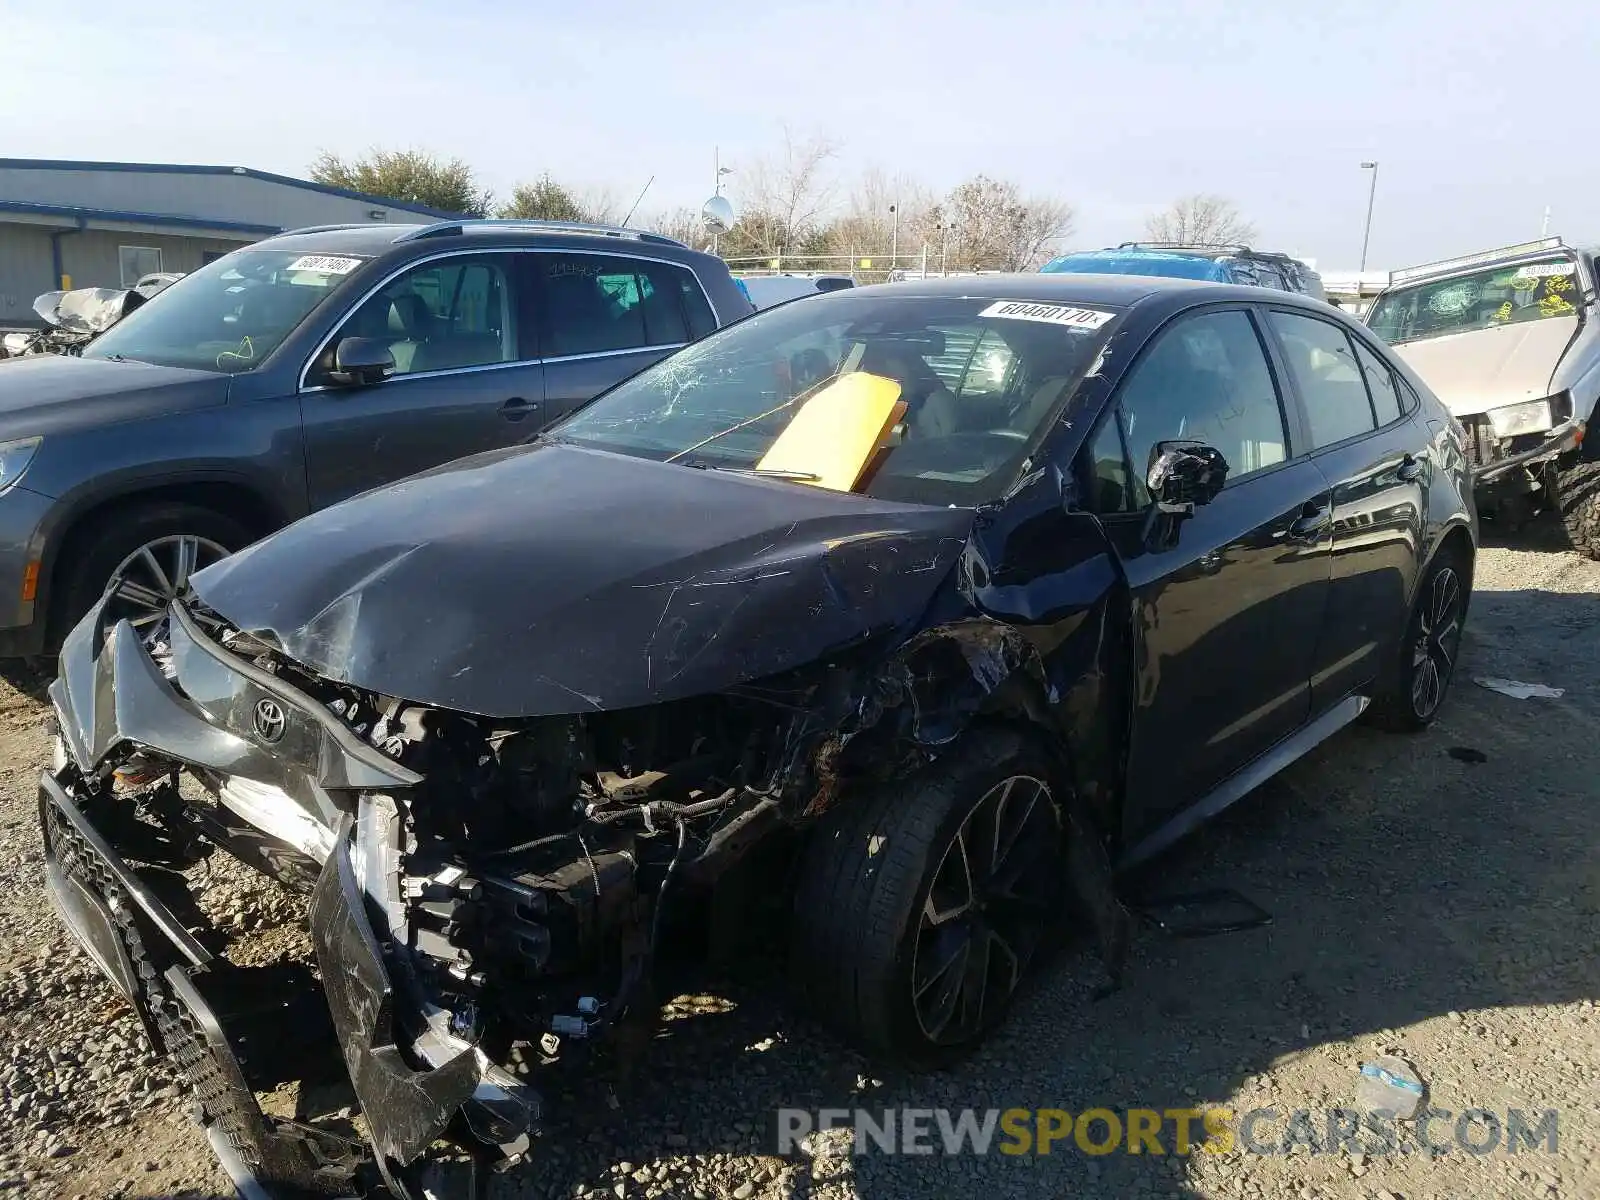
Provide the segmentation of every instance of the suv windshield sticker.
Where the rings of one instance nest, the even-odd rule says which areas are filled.
[[[1571,262],[1557,262],[1526,265],[1516,272],[1515,279],[1534,279],[1561,276],[1568,276],[1574,274],[1576,270],[1576,264]]]
[[[1115,314],[1101,310],[1052,305],[1021,301],[998,301],[977,314],[981,317],[1000,317],[1012,319],[1036,321],[1092,330],[1100,327],[1112,319]]]
[[[292,262],[287,269],[291,272],[307,272],[334,275],[348,274],[361,264],[362,259],[354,257],[314,255],[305,255]]]

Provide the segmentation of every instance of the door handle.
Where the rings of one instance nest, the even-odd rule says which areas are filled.
[[[1302,508],[1301,515],[1290,524],[1289,537],[1294,540],[1315,541],[1325,532],[1332,528],[1333,520],[1331,507],[1322,507],[1308,503]]]
[[[1396,473],[1398,479],[1403,482],[1412,482],[1420,478],[1424,470],[1424,465],[1423,461],[1408,453],[1404,457]]]
[[[519,421],[542,408],[542,401],[530,400],[520,397],[513,397],[505,402],[499,409],[500,415],[511,422]]]

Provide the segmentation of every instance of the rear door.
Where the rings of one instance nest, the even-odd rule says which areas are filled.
[[[1332,491],[1332,545],[1329,612],[1316,653],[1312,684],[1313,709],[1320,713],[1376,677],[1404,627],[1423,540],[1424,502],[1430,462],[1429,439],[1403,410],[1402,394],[1392,370],[1375,350],[1341,322],[1290,309],[1272,309],[1267,317],[1284,369],[1305,416],[1309,453]]]
[[[1330,496],[1319,470],[1298,451],[1258,320],[1246,307],[1227,306],[1180,317],[1159,332],[1134,363],[1089,444],[1087,471],[1095,506],[1122,559],[1133,602],[1136,695],[1130,733],[1125,832],[1130,839],[1147,832],[1302,725],[1309,718],[1311,665],[1327,601]],[[1177,438],[1199,439],[1220,450],[1231,466],[1226,484],[1210,504],[1197,507],[1169,546],[1148,536],[1151,502],[1143,481],[1155,444]]]
[[[547,420],[554,420],[678,348],[715,330],[717,322],[709,301],[693,272],[681,264],[630,255],[561,251],[532,254],[538,279],[540,334],[544,352]]]
[[[450,254],[426,260],[397,273],[359,302],[309,364],[301,396],[311,507],[321,508],[362,491],[471,453],[514,443],[535,432],[544,421],[544,370],[539,363],[525,271],[529,255],[513,252]],[[339,386],[330,377],[336,348],[343,338],[360,336],[385,341],[395,362],[395,373],[384,382],[363,386]]]

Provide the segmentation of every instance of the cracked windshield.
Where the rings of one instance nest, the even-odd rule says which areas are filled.
[[[1023,304],[972,298],[920,299],[840,295],[791,305],[744,322],[665,361],[597,401],[552,431],[555,439],[700,468],[742,471],[917,503],[970,504],[994,500],[1010,486],[1104,343],[1114,310]]]
[[[1375,303],[1367,321],[1376,334],[1393,344],[1532,321],[1575,316],[1579,289],[1576,262],[1564,256],[1527,263],[1503,266],[1392,291]]]

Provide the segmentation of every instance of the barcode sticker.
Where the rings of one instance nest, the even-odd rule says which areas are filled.
[[[1022,301],[1000,301],[981,311],[979,316],[1035,321],[1091,330],[1096,329],[1113,319],[1115,313],[1094,309],[1053,305]]]
[[[361,258],[338,256],[308,255],[299,258],[289,265],[289,270],[334,275],[348,274],[361,264]]]
[[[1576,270],[1576,264],[1568,262],[1533,264],[1522,267],[1516,273],[1515,277],[1521,279],[1567,276],[1574,274]]]

